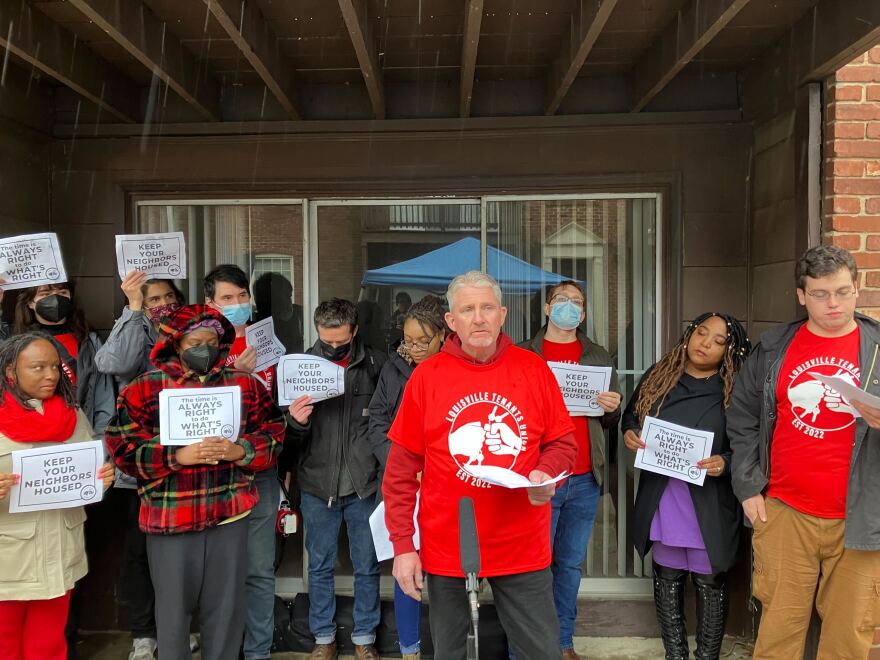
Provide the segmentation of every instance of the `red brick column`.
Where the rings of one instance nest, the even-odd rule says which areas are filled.
[[[825,167],[823,241],[844,247],[854,253],[861,272],[859,305],[862,311],[880,319],[880,46],[876,46],[838,71],[826,84]]]

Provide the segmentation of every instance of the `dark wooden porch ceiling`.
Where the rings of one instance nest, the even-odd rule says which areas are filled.
[[[873,0],[493,0],[0,0],[0,44],[7,48],[13,62],[56,87],[56,122],[141,123],[147,121],[202,122],[274,120],[421,118],[729,109],[739,108],[743,76],[783,76],[785,84],[822,74],[880,39],[880,2]]]

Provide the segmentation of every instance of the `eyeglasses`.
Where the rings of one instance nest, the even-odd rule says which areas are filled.
[[[580,309],[584,308],[585,300],[578,298],[569,298],[568,296],[561,294],[554,296],[551,301],[551,304],[558,304],[568,302],[570,302]]]
[[[401,343],[404,348],[409,351],[415,350],[424,351],[428,350],[436,335],[431,337],[427,341],[417,342],[409,342],[404,340]]]
[[[821,301],[827,301],[833,297],[839,300],[848,300],[854,295],[856,291],[854,287],[841,288],[835,292],[832,292],[824,290],[814,290],[806,291],[807,294],[816,300]]]

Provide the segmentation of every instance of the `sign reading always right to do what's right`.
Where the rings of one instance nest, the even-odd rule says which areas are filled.
[[[241,389],[238,385],[208,388],[170,388],[162,390],[159,395],[160,415],[160,443],[166,446],[187,445],[197,443],[208,437],[220,437],[233,442],[237,440],[241,421]]]
[[[0,239],[0,277],[3,281],[2,289],[11,290],[44,285],[61,284],[67,281],[67,277],[61,256],[57,235],[53,233],[41,233]]]

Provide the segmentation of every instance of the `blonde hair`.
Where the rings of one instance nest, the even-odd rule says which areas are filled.
[[[448,305],[450,311],[454,311],[454,297],[457,292],[464,287],[487,288],[491,288],[496,298],[499,305],[503,305],[501,288],[496,280],[490,275],[484,272],[476,270],[473,270],[457,276],[451,281],[448,287],[446,295]]]

